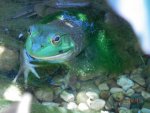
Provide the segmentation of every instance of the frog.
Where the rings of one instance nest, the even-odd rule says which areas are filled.
[[[15,84],[18,78],[23,72],[24,76],[25,87],[29,86],[28,85],[28,77],[30,72],[32,72],[34,76],[40,79],[40,77],[35,68],[40,66],[37,64],[33,64],[33,62],[45,62],[50,64],[54,64],[58,63],[63,64],[63,63],[67,65],[69,61],[70,62],[74,59],[83,51],[87,44],[86,34],[85,31],[86,27],[92,26],[85,21],[87,19],[77,19],[74,15],[70,15],[66,12],[62,12],[64,13],[59,16],[59,19],[53,20],[52,21],[45,24],[37,23],[39,24],[32,25],[29,27],[28,36],[26,40],[24,48],[21,51],[20,60],[21,58],[21,64],[18,73],[14,79],[13,81]],[[87,17],[83,13],[82,18],[83,16]]]

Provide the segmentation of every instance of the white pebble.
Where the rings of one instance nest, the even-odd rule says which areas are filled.
[[[94,100],[99,98],[99,95],[95,92],[88,91],[87,93],[86,91],[86,95],[91,99]]]
[[[5,91],[3,95],[3,96],[6,100],[13,101],[20,101],[21,100],[22,92],[18,86],[16,85],[10,85]]]
[[[98,110],[96,111],[103,109],[104,105],[105,107],[106,102],[104,100],[100,99],[97,99],[93,101],[89,100],[88,99],[87,103],[89,107],[90,108],[94,110]]]
[[[60,96],[63,100],[67,102],[71,102],[74,101],[75,98],[74,95],[65,91],[63,91]]]
[[[77,104],[74,102],[69,102],[67,105],[67,109],[68,109],[72,110],[77,108]]]
[[[81,111],[85,111],[89,110],[89,106],[88,108],[87,104],[83,103],[81,103],[78,105],[78,109]]]
[[[126,77],[127,76],[122,76],[117,80],[117,84],[122,87],[125,91],[129,89],[130,87],[134,86],[134,82]]]
[[[114,87],[110,89],[110,93],[113,94],[114,93],[123,92],[123,89],[122,88]]]

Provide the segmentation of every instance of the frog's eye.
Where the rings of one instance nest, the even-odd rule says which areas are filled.
[[[59,35],[57,35],[53,37],[51,42],[53,42],[51,43],[55,45],[59,43],[61,39]]]

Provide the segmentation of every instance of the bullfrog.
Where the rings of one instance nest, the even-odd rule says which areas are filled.
[[[22,73],[24,73],[24,78],[25,84],[27,87],[29,71],[30,72],[32,72],[37,78],[41,78],[35,69],[35,67],[36,67],[40,66],[31,62],[46,62],[51,64],[54,63],[64,63],[70,61],[80,54],[81,52],[85,47],[87,43],[86,39],[85,28],[91,25],[86,22],[85,19],[87,18],[78,19],[74,16],[66,14],[66,12],[65,12],[57,19],[47,23],[48,24],[41,24],[41,23],[33,25],[29,27],[29,33],[25,43],[25,47],[22,49],[21,54],[21,60],[22,62],[18,73],[13,81],[13,82],[17,82],[16,81],[21,74]],[[82,15],[82,17],[86,17],[86,15]]]

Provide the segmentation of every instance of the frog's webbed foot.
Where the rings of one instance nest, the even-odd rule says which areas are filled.
[[[27,86],[28,82],[27,84],[28,80],[28,76],[31,71],[37,78],[41,78],[40,77],[37,72],[36,73],[35,67],[39,67],[36,65],[34,65],[29,62],[29,59],[26,53],[26,50],[23,50],[20,56],[20,58],[21,62],[19,71],[15,78],[14,77],[13,83],[17,83],[16,82],[19,76],[23,73],[24,74],[24,78],[25,86]]]

